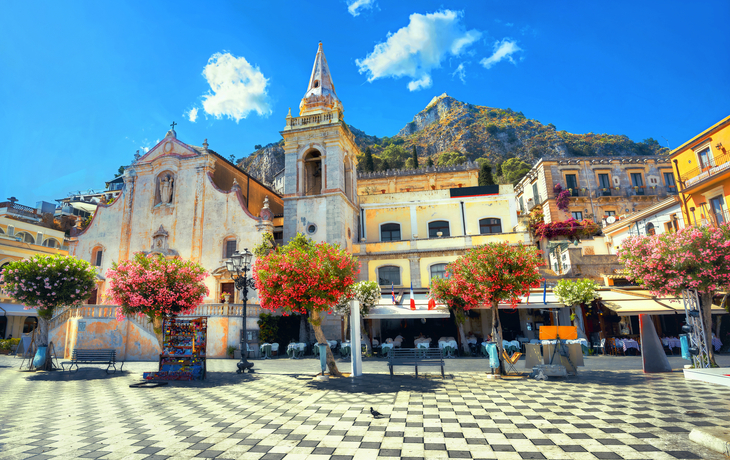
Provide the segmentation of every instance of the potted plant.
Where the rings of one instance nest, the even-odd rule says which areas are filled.
[[[237,348],[235,346],[229,345],[227,348],[226,352],[228,357],[230,358],[234,358],[234,355]]]

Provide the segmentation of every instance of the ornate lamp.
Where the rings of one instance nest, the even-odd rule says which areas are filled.
[[[252,373],[254,364],[247,361],[248,351],[247,324],[247,307],[248,289],[255,289],[255,284],[253,278],[248,278],[248,273],[253,254],[245,248],[243,253],[237,251],[226,260],[226,267],[235,283],[235,287],[241,292],[241,298],[243,306],[243,315],[241,343],[241,359],[237,366],[238,368],[236,372],[240,374],[248,370]]]

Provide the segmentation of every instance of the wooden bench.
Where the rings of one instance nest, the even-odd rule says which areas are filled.
[[[65,371],[64,364],[70,364],[69,371],[71,371],[74,365],[79,369],[78,363],[89,364],[107,364],[106,372],[109,373],[109,369],[113,367],[115,373],[117,370],[115,365],[116,363],[116,350],[112,349],[74,349],[72,355],[71,361],[63,362],[61,363],[63,371]],[[122,371],[124,362],[122,362],[119,370]]]
[[[416,377],[418,377],[418,366],[441,366],[442,379],[445,377],[444,370],[443,350],[439,348],[404,349],[398,348],[394,348],[389,351],[388,362],[391,378],[393,375],[393,368],[397,365],[414,365]]]

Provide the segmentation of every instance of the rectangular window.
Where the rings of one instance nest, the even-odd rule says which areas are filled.
[[[99,267],[101,266],[103,251],[101,250],[97,250],[96,254],[95,263],[94,265]]]
[[[536,205],[539,205],[541,202],[540,196],[539,196],[537,183],[533,183],[535,184],[532,184],[533,197],[535,206]]]
[[[604,188],[609,189],[611,186],[609,174],[599,174],[598,176],[599,180],[599,184],[600,188]]]
[[[446,265],[448,264],[434,264],[436,265],[432,265],[430,270],[431,272],[431,279],[436,278],[445,278],[446,272]]]
[[[522,195],[519,199],[519,205],[520,211],[524,212],[525,210],[523,199]]]
[[[577,190],[578,186],[578,183],[577,178],[575,174],[566,174],[566,180],[567,188],[575,190]]]
[[[727,221],[724,208],[724,203],[723,196],[721,195],[710,199],[710,203],[711,211],[715,217],[718,225],[726,222]]]
[[[638,187],[642,187],[644,185],[643,182],[642,174],[640,173],[631,173],[631,176],[632,186]]]
[[[700,169],[704,171],[712,166],[712,158],[710,154],[710,150],[711,149],[707,148],[698,153],[698,157]]]
[[[235,240],[228,240],[230,241],[226,241],[226,254],[225,258],[231,258],[231,257],[236,251],[236,247],[237,241]]]
[[[673,173],[669,172],[663,172],[665,184],[668,187],[675,187],[676,185]]]
[[[572,213],[572,217],[576,220],[580,221],[584,219],[583,218],[582,212],[578,211],[573,211]]]
[[[605,211],[605,215],[608,216],[615,216],[616,212],[614,211]]]

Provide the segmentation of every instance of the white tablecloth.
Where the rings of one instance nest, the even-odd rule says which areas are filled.
[[[381,349],[391,349],[393,348],[393,344],[391,343],[385,343],[381,345]]]
[[[662,338],[662,344],[671,348],[679,348],[681,347],[679,338],[673,337],[664,337],[666,338]]]
[[[639,345],[637,341],[632,339],[616,339],[616,345],[623,348],[624,351],[627,351],[629,347],[630,348],[634,348],[638,350],[640,349]]]
[[[430,344],[425,342],[420,342],[416,344],[416,348],[422,348],[426,349],[430,347]]]
[[[414,342],[415,345],[422,344],[420,343],[430,344],[432,340],[431,338],[418,338],[420,339],[415,339]]]
[[[477,342],[477,338],[475,337],[468,337],[467,339],[467,343],[474,344],[478,343]]]
[[[521,349],[521,345],[519,341],[515,340],[513,341],[503,341],[502,347],[504,348],[502,349],[506,349],[509,347],[513,347],[518,349],[519,350]]]
[[[452,348],[457,348],[457,342],[454,340],[450,340],[448,341],[439,341],[439,348],[443,348],[442,349],[447,346],[454,347]]]
[[[580,338],[581,339],[570,340],[566,340],[566,343],[569,344],[575,344],[577,343],[587,347],[589,346],[588,342],[586,339]]]

